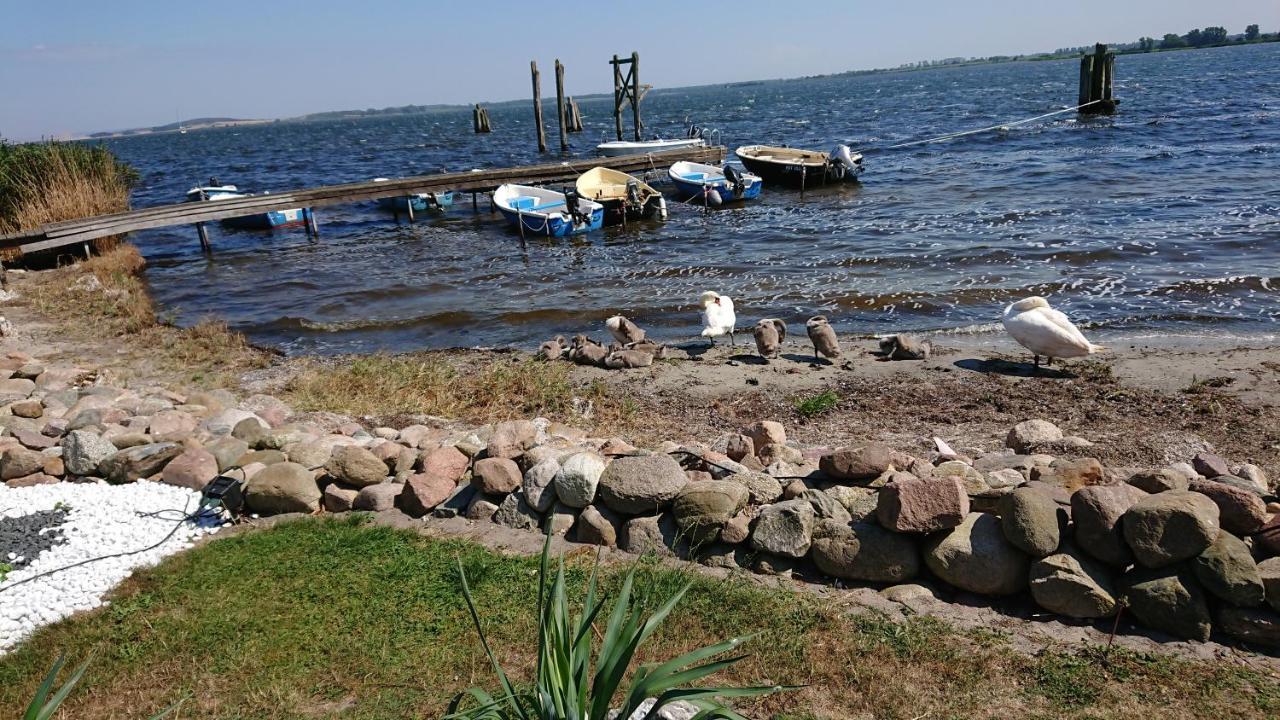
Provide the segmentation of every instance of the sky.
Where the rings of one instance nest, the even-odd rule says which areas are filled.
[[[557,57],[565,63],[568,93],[610,92],[610,56],[640,51],[642,82],[665,87],[787,77],[882,67],[945,57],[1030,53],[1098,42],[1121,42],[1219,24],[1234,34],[1257,22],[1265,32],[1280,31],[1280,3],[1275,0],[1039,0],[757,1],[546,2],[390,0],[219,0],[215,2],[0,0],[0,135],[15,141],[170,123],[180,117],[284,118],[319,111],[420,104],[498,101],[530,96],[529,60],[537,60],[544,70],[543,91],[554,87],[549,70]]]

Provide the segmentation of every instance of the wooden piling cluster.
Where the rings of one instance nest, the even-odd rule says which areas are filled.
[[[1115,54],[1109,51],[1106,44],[1097,43],[1093,55],[1086,54],[1081,57],[1078,98],[1079,112],[1084,115],[1109,114],[1114,113],[1117,103],[1113,94],[1113,86]]]
[[[474,132],[478,134],[492,132],[488,110],[477,103],[473,109],[473,120]]]
[[[583,127],[581,113],[577,102],[571,97],[566,98],[566,116],[565,120],[568,132],[583,132]]]
[[[632,108],[634,141],[640,142],[643,128],[640,112],[640,104],[641,94],[639,78],[639,59],[638,52],[633,52],[630,58],[620,58],[615,54],[610,62],[613,68],[614,82],[614,112],[616,139],[620,141],[623,139],[623,125],[622,114],[624,106],[629,104]],[[622,66],[627,66],[627,71],[624,76]]]

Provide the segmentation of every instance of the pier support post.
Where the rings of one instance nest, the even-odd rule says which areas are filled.
[[[1108,51],[1107,44],[1097,43],[1093,55],[1084,55],[1081,59],[1079,80],[1078,105],[1082,106],[1079,111],[1082,115],[1112,114],[1115,110],[1118,102],[1114,99],[1113,90],[1114,66],[1115,54]]]
[[[639,105],[641,94],[638,70],[639,59],[638,52],[633,52],[630,58],[620,58],[615,54],[610,62],[614,71],[614,115],[617,140],[621,141],[623,134],[622,109],[625,104],[630,103],[632,110],[634,128],[633,133],[635,141],[640,141],[642,134],[642,124]],[[629,66],[625,76],[621,68],[625,65]]]
[[[196,226],[202,250],[207,253],[211,251],[211,247],[206,226],[204,222],[198,222]]]
[[[621,112],[623,96],[623,86],[621,70],[621,62],[618,56],[615,54],[612,59],[611,63],[613,67],[614,85],[614,107],[613,111],[615,122],[616,140],[621,141],[623,136],[623,129],[622,125]]]
[[[474,132],[478,134],[483,133],[491,133],[491,128],[490,121],[487,109],[482,107],[480,104],[476,104],[473,109],[473,122]]]
[[[305,220],[306,226],[309,236],[318,239],[318,226],[313,208],[307,208],[305,211]]]
[[[568,124],[566,120],[566,109],[564,89],[564,67],[557,57],[555,61],[555,72],[557,115],[560,146],[561,152],[567,152],[569,148],[567,141]]]
[[[538,147],[539,152],[546,152],[546,147],[545,129],[543,123],[542,108],[540,94],[540,74],[537,68],[536,61],[531,61],[531,70],[535,124],[537,133]]]
[[[631,89],[631,101],[633,114],[634,130],[634,138],[638,143],[641,139],[642,127],[639,103],[640,105],[640,88],[638,67],[639,63],[638,52],[633,52],[632,56],[630,73],[632,82]]]
[[[416,221],[413,206],[414,197],[410,196],[406,198],[407,212],[408,222],[413,223]]]

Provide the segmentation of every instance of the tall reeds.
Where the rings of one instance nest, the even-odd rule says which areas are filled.
[[[32,228],[45,224],[129,209],[129,189],[137,181],[137,173],[103,146],[66,142],[49,142],[13,145],[0,140],[0,233]]]

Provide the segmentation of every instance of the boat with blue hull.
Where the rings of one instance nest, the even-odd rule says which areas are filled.
[[[520,230],[522,234],[529,234],[550,237],[563,237],[599,230],[604,223],[604,205],[581,197],[576,191],[560,192],[537,187],[512,184],[503,184],[493,194],[494,204],[512,226]]]
[[[453,204],[454,195],[452,191],[435,193],[419,193],[405,196],[386,198],[380,198],[374,202],[381,209],[396,212],[407,212],[411,209],[416,213],[444,214]],[[375,178],[373,182],[389,182],[388,178]]]
[[[719,205],[725,203],[753,199],[759,196],[763,186],[763,181],[759,176],[727,165],[721,168],[695,162],[681,161],[672,165],[667,173],[675,186],[677,197],[681,200],[696,200],[711,205]]]
[[[306,225],[310,216],[310,211],[303,208],[285,209],[222,219],[220,223],[229,228],[253,230],[270,230],[278,228],[296,227]],[[253,194],[241,191],[236,185],[218,183],[217,179],[212,179],[205,185],[194,187],[185,194],[187,202],[214,201],[254,196]]]

